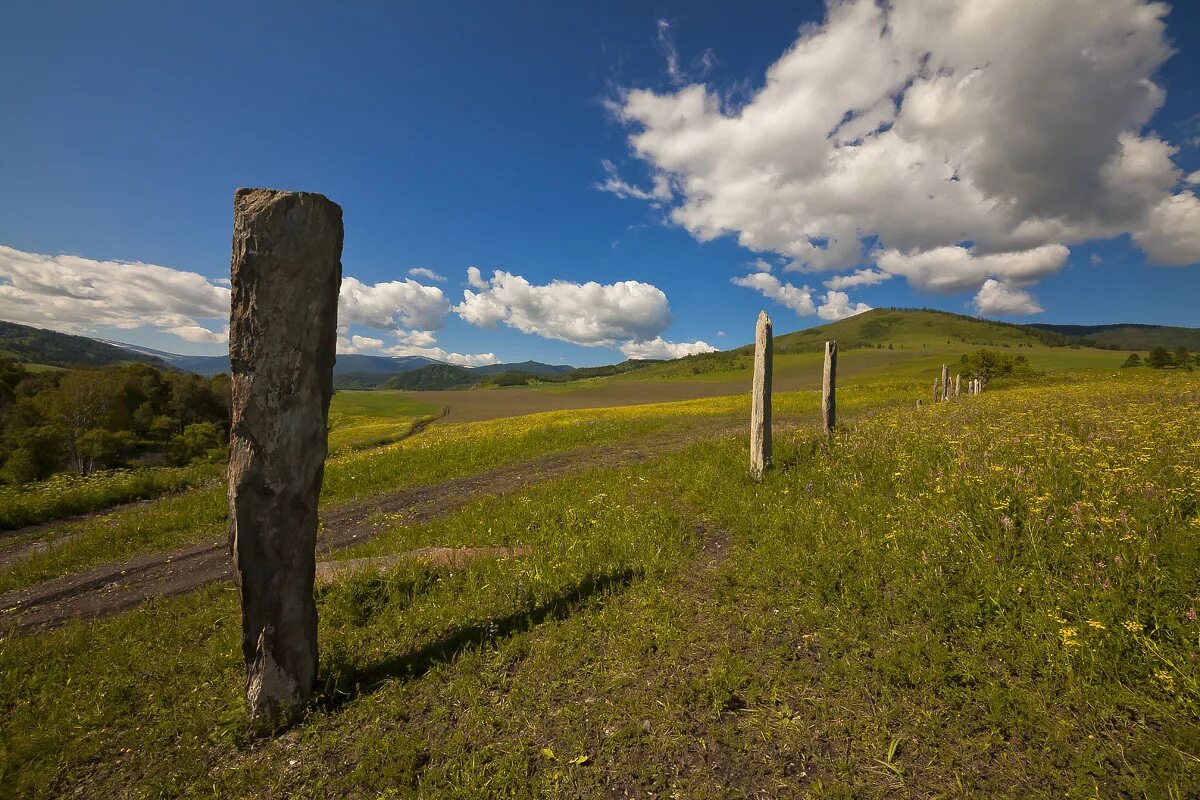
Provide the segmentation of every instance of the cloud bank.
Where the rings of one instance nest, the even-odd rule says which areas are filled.
[[[655,286],[635,281],[602,284],[592,281],[580,284],[559,280],[543,285],[533,285],[523,277],[501,270],[495,271],[490,279],[485,281],[476,268],[469,268],[469,282],[479,290],[464,290],[464,300],[453,309],[464,321],[484,327],[494,327],[499,324],[546,338],[586,346],[612,346],[629,341],[643,341],[656,337],[667,327],[671,318],[666,295]]]
[[[191,342],[221,342],[226,340],[231,289],[215,284],[199,274],[139,262],[101,261],[69,255],[52,256],[24,252],[0,245],[0,318],[18,323],[82,334],[100,325],[129,330],[149,325]],[[200,320],[218,321],[223,328],[214,329],[201,325]]]
[[[793,271],[845,271],[873,262],[874,269],[831,278],[826,287],[835,291],[900,274],[921,291],[981,291],[991,281],[1007,286],[1028,285],[1063,267],[1072,244],[1130,234],[1154,264],[1187,266],[1200,260],[1200,202],[1172,160],[1178,149],[1145,128],[1165,97],[1152,77],[1171,52],[1165,40],[1165,5],[1144,0],[1058,0],[1051,2],[908,0],[903,3],[849,0],[830,4],[824,23],[803,28],[793,46],[768,69],[764,84],[742,105],[726,101],[717,88],[696,82],[661,93],[646,89],[624,90],[612,108],[628,128],[631,153],[648,165],[654,190],[634,190],[606,165],[608,192],[668,205],[670,218],[702,242],[730,234],[751,251],[784,255]],[[981,309],[1038,307],[1033,300],[1023,303],[978,302]],[[750,288],[782,292],[760,278]],[[794,293],[788,293],[788,307],[805,306]]]
[[[227,341],[230,295],[227,280],[211,280],[197,273],[138,262],[97,260],[71,255],[47,255],[24,252],[0,244],[0,318],[19,323],[77,333],[88,333],[101,326],[129,330],[148,326],[192,342],[217,343]],[[384,282],[371,285],[348,276],[343,279],[339,301],[339,325],[360,324],[377,330],[412,336],[441,328],[451,305],[440,288],[423,285],[414,280]],[[343,353],[365,348],[374,340],[364,336],[359,344],[343,336]]]
[[[663,340],[661,336],[649,341],[627,343],[619,348],[628,359],[675,359],[702,353],[715,352],[716,348],[704,341],[684,342],[675,343]]]

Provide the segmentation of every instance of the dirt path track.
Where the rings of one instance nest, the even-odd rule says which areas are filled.
[[[55,579],[0,595],[0,631],[23,632],[52,628],[71,620],[103,617],[138,606],[149,599],[174,596],[232,577],[228,541],[216,541],[171,551],[150,554]],[[396,523],[418,524],[450,513],[479,497],[506,495],[525,487],[589,469],[618,466],[648,460],[696,442],[696,436],[646,440],[560,453],[430,485],[375,496],[322,511],[317,547],[319,559],[333,551],[373,539],[383,525]],[[730,429],[716,429],[710,436],[729,435]],[[393,520],[379,520],[380,515],[388,515]]]

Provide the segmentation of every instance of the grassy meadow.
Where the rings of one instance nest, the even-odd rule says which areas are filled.
[[[423,485],[552,452],[585,451],[609,443],[679,436],[680,447],[630,465],[592,467],[502,496],[486,496],[424,524],[396,523],[344,556],[383,555],[423,546],[528,545],[529,556],[448,569],[415,563],[318,588],[321,654],[319,699],[307,719],[274,739],[250,740],[242,707],[236,593],[222,584],[99,621],[0,640],[0,797],[397,797],[1194,797],[1200,794],[1200,425],[1200,379],[1182,372],[1096,370],[1050,374],[947,404],[914,408],[933,365],[900,376],[850,379],[839,393],[841,428],[829,441],[817,435],[815,392],[778,393],[775,466],[761,483],[747,478],[746,396],[637,407],[556,412],[465,424],[441,423],[398,443],[331,456],[323,503],[331,505],[405,485]],[[219,507],[201,490],[164,498],[73,539],[40,564],[3,577],[9,588],[128,554],[220,534]]]

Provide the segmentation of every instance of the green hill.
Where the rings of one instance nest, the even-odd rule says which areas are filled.
[[[876,309],[843,320],[775,337],[775,351],[785,353],[820,351],[825,340],[837,340],[841,349],[863,347],[892,346],[896,348],[909,348],[953,344],[994,347],[1035,346],[1064,346],[1070,344],[1067,338],[1053,332],[1031,330],[1027,327],[934,310]]]
[[[103,343],[87,337],[65,334],[4,321],[0,321],[0,356],[24,363],[62,367],[103,366],[127,362],[147,363],[160,369],[171,369],[166,362],[154,356]]]
[[[452,365],[439,363],[426,366],[418,369],[392,376],[380,388],[397,390],[428,391],[467,388],[475,384],[479,378],[468,369]]]
[[[1104,325],[1069,325],[1035,324],[1031,327],[1065,336],[1085,345],[1123,350],[1147,351],[1159,345],[1173,351],[1183,346],[1191,351],[1200,350],[1200,328],[1194,328],[1125,323]]]
[[[1070,346],[1076,343],[1069,338],[1053,332],[933,310],[901,309],[877,309],[849,318],[795,332],[775,335],[773,350],[776,354],[785,355],[821,352],[826,340],[837,340],[841,351],[869,348],[908,351],[955,347],[1045,348]],[[676,380],[736,372],[752,367],[753,345],[746,345],[732,350],[696,355],[653,365],[636,371],[630,378],[649,380]]]

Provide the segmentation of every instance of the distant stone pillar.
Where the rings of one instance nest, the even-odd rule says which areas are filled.
[[[242,614],[242,652],[247,672],[246,698],[253,727],[264,733],[294,719],[312,697],[317,671],[317,617],[313,591],[318,502],[327,447],[327,422],[332,386],[343,237],[342,209],[320,194],[239,188],[235,194],[231,273],[232,293],[229,344],[232,372],[232,414],[228,482],[231,547]]]
[[[942,401],[948,401],[950,398],[950,384],[948,368],[947,364],[943,364],[941,371]]]
[[[751,430],[750,442],[751,446],[750,469],[752,477],[759,479],[770,466],[772,453],[771,430],[772,352],[773,345],[772,322],[763,310],[757,320],[755,342],[755,356],[752,389]]]
[[[825,434],[831,434],[836,423],[836,383],[837,341],[826,341],[822,390],[822,411],[823,429]]]

